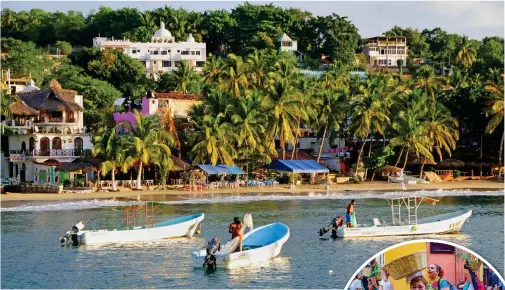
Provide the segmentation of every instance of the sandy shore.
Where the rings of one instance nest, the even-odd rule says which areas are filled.
[[[253,188],[218,189],[214,190],[195,191],[185,191],[181,189],[155,190],[146,190],[138,191],[122,188],[117,192],[68,193],[58,194],[52,194],[42,193],[38,194],[16,193],[10,193],[2,194],[0,200],[3,201],[26,201],[49,200],[75,200],[105,198],[135,198],[140,195],[141,196],[169,195],[172,196],[195,195],[200,197],[207,194],[213,195],[217,194],[221,194],[225,195],[230,194],[269,193],[288,193],[299,194],[315,192],[327,192],[322,185],[302,185],[297,187],[291,191],[288,186]],[[434,190],[441,189],[448,190],[459,189],[482,190],[504,190],[504,185],[503,181],[489,181],[468,180],[464,181],[445,182],[426,184],[407,185],[409,190]],[[330,192],[355,191],[361,191],[365,192],[374,191],[397,191],[401,189],[399,184],[379,181],[356,184],[330,185]]]

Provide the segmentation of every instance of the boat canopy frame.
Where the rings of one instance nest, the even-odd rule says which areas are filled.
[[[143,226],[147,228],[149,227],[153,228],[155,223],[155,209],[162,203],[158,204],[152,202],[146,202],[139,204],[135,204],[123,206],[121,207],[125,213],[126,229],[135,229],[137,226],[137,217],[143,215],[141,214],[136,216],[136,212],[144,212],[144,222]]]
[[[433,205],[440,201],[435,199],[425,197],[413,196],[409,196],[405,197],[393,198],[388,200],[388,204],[390,205],[392,214],[392,221],[393,225],[402,225],[402,220],[401,216],[402,210],[402,206],[405,206],[407,210],[408,225],[418,225],[418,218],[417,211],[419,207],[423,201],[429,202]]]

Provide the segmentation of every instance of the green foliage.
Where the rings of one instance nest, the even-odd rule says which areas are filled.
[[[37,82],[40,82],[46,74],[46,71],[52,66],[52,62],[49,58],[49,56],[40,49],[32,42],[25,42],[11,38],[1,38],[2,48],[2,52],[5,52],[9,54],[2,58],[2,69],[11,69],[11,76],[26,76],[31,74],[33,79]]]
[[[365,163],[365,167],[374,169],[375,168],[379,168],[388,164],[388,159],[389,161],[390,157],[395,155],[395,152],[389,147],[385,147],[378,151],[372,153],[371,157],[366,159]]]
[[[61,54],[66,55],[70,54],[72,52],[72,48],[71,44],[65,41],[57,41],[55,45],[60,51]]]

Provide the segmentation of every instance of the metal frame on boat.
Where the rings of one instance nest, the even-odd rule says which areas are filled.
[[[391,208],[392,218],[392,226],[374,217],[374,226],[361,225],[351,228],[339,227],[337,230],[337,235],[343,238],[366,237],[389,236],[423,235],[432,234],[443,234],[459,232],[465,222],[471,215],[473,211],[448,213],[426,218],[418,219],[417,210],[423,201],[428,202],[434,205],[440,200],[430,198],[414,196],[389,199],[388,202]],[[407,210],[407,217],[402,221],[402,208],[404,205]]]

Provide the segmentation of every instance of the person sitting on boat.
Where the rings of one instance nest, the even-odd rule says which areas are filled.
[[[234,222],[229,225],[229,233],[233,234],[232,235],[232,239],[239,237],[239,248],[238,246],[239,251],[242,251],[242,234],[241,229],[243,225],[239,218],[235,216],[234,221]]]
[[[428,268],[428,276],[430,280],[427,285],[427,289],[430,290],[450,290],[451,286],[449,282],[445,279],[443,279],[444,273],[444,271],[442,267],[436,264],[431,264]]]
[[[347,205],[346,214],[346,220],[347,228],[351,228],[352,227],[354,211],[355,201],[354,199]]]

